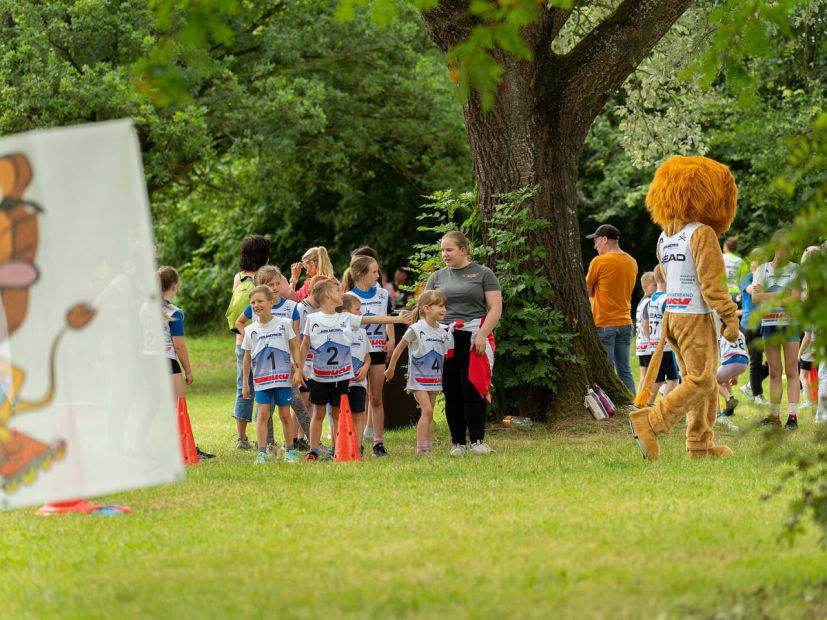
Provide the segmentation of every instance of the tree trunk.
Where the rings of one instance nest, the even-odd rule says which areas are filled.
[[[588,130],[608,98],[690,4],[690,0],[629,0],[581,41],[569,55],[558,57],[550,53],[550,43],[567,19],[568,13],[549,8],[538,23],[524,29],[524,37],[534,50],[534,60],[520,61],[498,50],[492,53],[505,71],[493,109],[483,111],[479,98],[472,94],[463,109],[476,181],[484,240],[496,195],[527,187],[538,187],[532,208],[535,216],[547,219],[552,227],[536,234],[532,242],[546,249],[545,272],[554,289],[548,305],[564,314],[566,330],[577,335],[573,347],[583,364],[558,363],[562,379],[555,389],[520,390],[504,396],[506,402],[515,402],[520,411],[542,420],[581,411],[585,388],[594,380],[605,388],[618,403],[630,402],[630,395],[617,377],[597,339],[585,285],[576,204],[578,162]],[[429,35],[444,52],[465,39],[476,22],[465,12],[464,3],[455,0],[423,14]]]

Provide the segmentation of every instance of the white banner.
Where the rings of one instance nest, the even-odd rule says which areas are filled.
[[[129,120],[26,133],[0,140],[0,374],[0,508],[90,497],[120,490],[182,480],[183,467],[167,359],[162,354],[161,300],[154,263],[148,203],[137,137]]]

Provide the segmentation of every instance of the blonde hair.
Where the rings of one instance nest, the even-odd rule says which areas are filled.
[[[657,284],[657,285],[666,284],[666,278],[663,270],[660,264],[654,268],[653,272],[654,278]]]
[[[421,294],[417,300],[417,305],[413,313],[413,320],[414,322],[420,319],[426,306],[437,305],[445,307],[447,304],[447,297],[441,292],[433,290],[426,290]]]
[[[324,300],[325,296],[329,291],[338,287],[338,284],[333,279],[325,277],[324,279],[320,279],[311,285],[310,295],[315,303],[320,306]]]
[[[443,236],[441,240],[450,240],[454,242],[460,249],[464,249],[466,253],[470,256],[470,242],[468,238],[462,233],[458,231],[450,231]]]
[[[343,295],[342,308],[347,311],[362,307],[361,306],[361,302],[357,296],[351,293],[347,293]]]
[[[656,284],[656,280],[655,275],[653,271],[647,271],[642,274],[640,279],[641,287],[644,288],[650,284]]]
[[[370,269],[372,264],[376,263],[378,268],[378,263],[373,257],[365,255],[357,255],[351,260],[350,267],[345,278],[345,289],[349,290],[355,287],[356,281],[367,273]]]
[[[275,294],[269,286],[263,285],[258,285],[251,290],[249,294],[250,299],[252,299],[252,296],[256,294],[263,294],[267,300],[272,300],[275,298]]]
[[[306,251],[302,257],[302,261],[309,261],[317,263],[317,275],[322,275],[333,279],[334,275],[333,267],[326,249],[324,246],[318,246],[316,247],[312,247]]]
[[[284,277],[277,267],[270,265],[265,265],[258,269],[255,275],[255,281],[257,285],[263,285],[268,283],[272,280],[276,278],[280,280]]]

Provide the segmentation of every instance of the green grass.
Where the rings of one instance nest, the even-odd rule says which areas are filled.
[[[644,462],[621,424],[570,424],[565,435],[541,429],[529,432],[493,431],[488,435],[496,455],[449,460],[445,419],[439,419],[435,459],[416,460],[412,430],[386,433],[391,459],[359,463],[252,466],[252,454],[234,451],[234,426],[229,418],[234,392],[234,358],[230,339],[210,337],[190,341],[196,379],[187,399],[198,443],[219,457],[190,469],[185,483],[119,494],[102,500],[129,504],[135,513],[121,517],[79,516],[40,518],[31,509],[0,513],[0,618],[365,618],[655,618],[811,618],[827,616],[827,555],[817,544],[817,532],[811,527],[791,545],[779,540],[793,488],[768,501],[760,498],[775,485],[788,457],[781,450],[767,451],[760,432],[720,433],[719,438],[736,450],[733,460],[684,462],[683,427],[664,437],[660,462]],[[803,454],[813,448],[812,414],[806,413],[799,433],[783,437],[788,447]],[[734,420],[744,425],[759,420],[759,411],[742,404]]]

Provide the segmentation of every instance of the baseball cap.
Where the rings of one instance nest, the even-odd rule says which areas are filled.
[[[593,239],[599,237],[606,237],[613,240],[618,240],[620,235],[619,229],[610,224],[602,224],[591,234],[586,236],[587,239]]]

